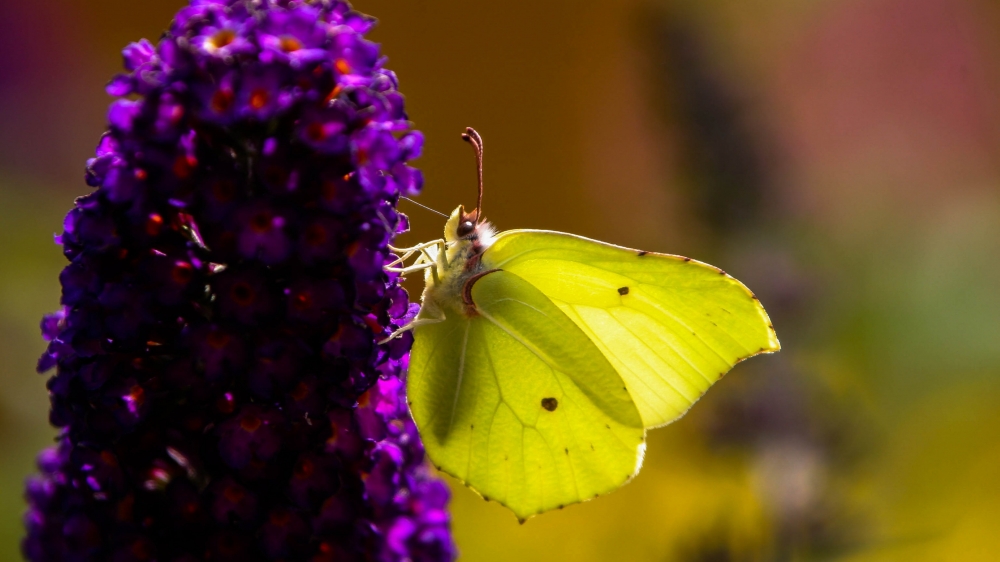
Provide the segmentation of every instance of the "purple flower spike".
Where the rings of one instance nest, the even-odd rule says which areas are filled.
[[[173,561],[360,560],[433,562],[453,560],[447,488],[429,473],[419,437],[405,405],[403,377],[413,336],[378,343],[417,313],[395,275],[384,272],[390,240],[410,227],[395,207],[400,196],[419,193],[423,176],[407,162],[419,156],[424,137],[410,128],[396,76],[385,68],[378,46],[362,38],[375,22],[340,0],[190,0],[157,46],[143,39],[123,51],[125,72],[111,80],[107,130],[86,168],[86,183],[97,190],[78,199],[57,239],[69,263],[61,274],[61,308],[41,321],[48,348],[37,364],[40,372],[56,369],[49,381],[52,423],[62,429],[56,446],[38,455],[39,474],[28,480],[23,553],[31,561]]]

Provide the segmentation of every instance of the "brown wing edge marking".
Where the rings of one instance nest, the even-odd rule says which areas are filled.
[[[463,285],[462,294],[462,298],[467,316],[474,316],[478,315],[478,311],[473,300],[471,291],[476,281],[489,274],[496,272],[502,271],[502,269],[497,268],[485,271],[476,274],[468,278]]]

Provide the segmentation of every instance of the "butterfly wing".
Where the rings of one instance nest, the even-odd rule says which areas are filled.
[[[641,252],[559,232],[528,230],[514,230],[501,233],[482,257],[485,268],[498,268],[521,277],[553,301],[599,348],[624,380],[647,428],[664,425],[682,416],[699,397],[738,362],[759,353],[778,351],[780,345],[763,306],[745,286],[716,267],[678,256]]]
[[[476,280],[471,293],[479,314],[470,318],[453,310],[444,322],[416,327],[407,386],[408,401],[428,454],[438,468],[458,478],[484,496],[511,508],[520,519],[609,492],[627,482],[640,468],[644,446],[644,430],[641,418],[618,373],[582,330],[537,289],[512,273],[495,272]]]

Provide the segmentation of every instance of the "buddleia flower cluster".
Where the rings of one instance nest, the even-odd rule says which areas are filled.
[[[108,127],[85,171],[93,192],[77,200],[58,239],[69,262],[61,274],[62,308],[41,322],[49,347],[38,363],[39,372],[50,372],[51,423],[60,429],[57,446],[39,455],[40,474],[29,481],[24,555],[32,561],[189,561],[324,560],[437,561],[454,559],[445,486],[426,472],[423,449],[405,405],[401,376],[407,365],[411,336],[379,343],[416,313],[394,275],[385,272],[389,241],[408,226],[396,206],[399,197],[419,192],[423,177],[406,163],[419,155],[423,137],[409,125],[395,75],[385,67],[377,45],[363,38],[374,22],[338,0],[195,0],[181,10],[157,46],[143,40],[124,49],[125,72],[112,80]]]

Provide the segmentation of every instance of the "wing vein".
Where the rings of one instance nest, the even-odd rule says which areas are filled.
[[[511,406],[510,402],[504,397],[503,388],[500,383],[496,370],[493,365],[492,357],[489,352],[489,348],[487,345],[487,357],[491,366],[490,371],[497,389],[500,400],[503,404],[507,405],[512,414],[522,426],[535,427],[532,425],[528,424],[523,420],[520,417],[517,413]]]
[[[654,334],[663,345],[669,348],[695,371],[699,375],[704,379],[711,384],[714,382],[700,369],[678,349],[674,343],[662,337],[661,335],[654,332]],[[612,318],[627,331],[631,334],[653,353],[660,356],[645,343],[642,338],[623,322],[612,315]],[[661,379],[677,390],[672,384],[661,377]],[[689,399],[685,394],[678,392],[687,399]]]
[[[675,392],[686,400],[693,400],[679,389],[669,380],[659,375],[658,369],[654,368],[641,354],[637,357],[651,372],[657,375],[659,379],[666,383]],[[607,315],[618,324],[626,331],[633,335],[640,344],[653,355],[658,355],[646,342],[620,320],[612,315]],[[645,377],[639,376],[635,376],[651,393],[664,402],[668,403],[671,401],[661,395],[651,386],[646,382]],[[608,352],[624,365],[628,363],[622,360],[620,356],[609,346],[604,345]],[[596,334],[591,327],[587,324],[588,330],[595,336],[591,339],[597,340]],[[577,305],[567,305],[569,306],[576,310]],[[581,316],[580,321],[586,323]],[[690,361],[685,360],[690,366]]]
[[[459,396],[461,389],[464,376],[466,352],[467,350],[468,337],[471,326],[471,322],[466,322],[466,328],[464,333],[459,362],[459,368],[458,377],[456,385],[456,389],[453,401],[449,424],[449,428],[453,427],[456,413]]]
[[[479,310],[479,313],[515,340],[522,344],[525,348],[532,352],[535,356],[542,360],[546,365],[555,370],[556,368],[552,359],[544,354],[538,349],[514,333],[509,330],[490,315],[483,310]],[[501,299],[517,302],[535,310],[538,310],[516,299]],[[495,302],[501,302],[499,300]]]
[[[440,347],[436,347],[432,349],[430,354],[425,362],[425,367],[427,363],[428,364],[432,363],[432,359],[437,356],[440,352],[442,348]],[[434,419],[436,421],[438,414],[442,411],[439,409],[431,413],[427,421],[427,426],[429,427],[433,426]],[[455,333],[456,330],[451,330],[453,331],[448,333],[448,337]],[[413,367],[411,364],[411,370]]]
[[[509,405],[501,401],[498,401],[491,416],[490,429],[488,433],[486,458],[487,456],[487,482],[489,479],[489,470],[490,466],[489,459],[489,451],[488,447],[489,441],[489,437],[492,432],[492,426],[497,413],[501,405],[505,405],[510,409]],[[467,475],[471,474],[471,462],[473,447],[474,433],[470,431],[469,448],[467,459],[467,464],[466,473]]]
[[[530,493],[528,489],[528,472],[526,468],[527,461],[527,457],[525,445],[525,434],[526,428],[522,424],[521,443],[522,471],[522,481],[521,481],[525,498],[527,498]]]
[[[578,500],[582,499],[579,489],[579,485],[577,479],[575,469],[573,465],[573,455],[566,455],[570,458],[567,459],[567,464],[570,470],[576,496]],[[550,458],[554,467],[555,463],[555,459],[558,458],[558,452],[553,450],[552,444],[545,436],[542,432],[536,429],[536,431],[541,438],[545,443],[550,455]],[[564,432],[566,430],[561,427]]]
[[[742,341],[731,334],[728,329],[725,329],[720,326],[715,326],[718,328],[718,332],[742,348],[748,353],[752,354],[755,351],[746,346]],[[734,314],[727,310],[728,314],[737,321],[741,323],[746,327],[752,329],[758,328],[758,326],[751,325],[748,321],[744,319],[742,314]],[[644,284],[661,290],[666,288],[655,285]],[[678,304],[678,308],[682,308],[687,311],[691,309]],[[719,304],[715,303],[719,310],[726,310]],[[699,336],[699,338],[708,345],[707,341]],[[691,312],[691,316],[695,316],[697,315]]]
[[[680,320],[677,316],[660,306],[654,300],[645,297],[642,301],[672,320],[692,334],[727,367],[731,367],[731,362],[722,355],[708,342],[701,336],[696,333],[688,324]],[[710,380],[699,370],[698,372],[710,382],[715,382]],[[676,352],[678,350],[672,345],[669,346]]]
[[[490,447],[493,428],[496,422],[496,416],[500,406],[505,405],[513,412],[509,405],[503,400],[501,394],[501,398],[497,403],[496,407],[491,415],[490,424],[487,436],[486,446],[487,468],[487,480],[490,480],[490,470],[491,466],[490,457]],[[494,379],[496,380],[495,370],[489,346],[488,344],[484,346],[486,355],[490,370],[494,375]],[[510,490],[505,490],[505,500]],[[515,412],[514,417],[520,421]],[[498,395],[501,390],[498,384]],[[470,451],[471,449],[471,440],[470,442]],[[508,488],[509,486],[509,477],[508,479]],[[522,422],[522,428],[524,427]]]

